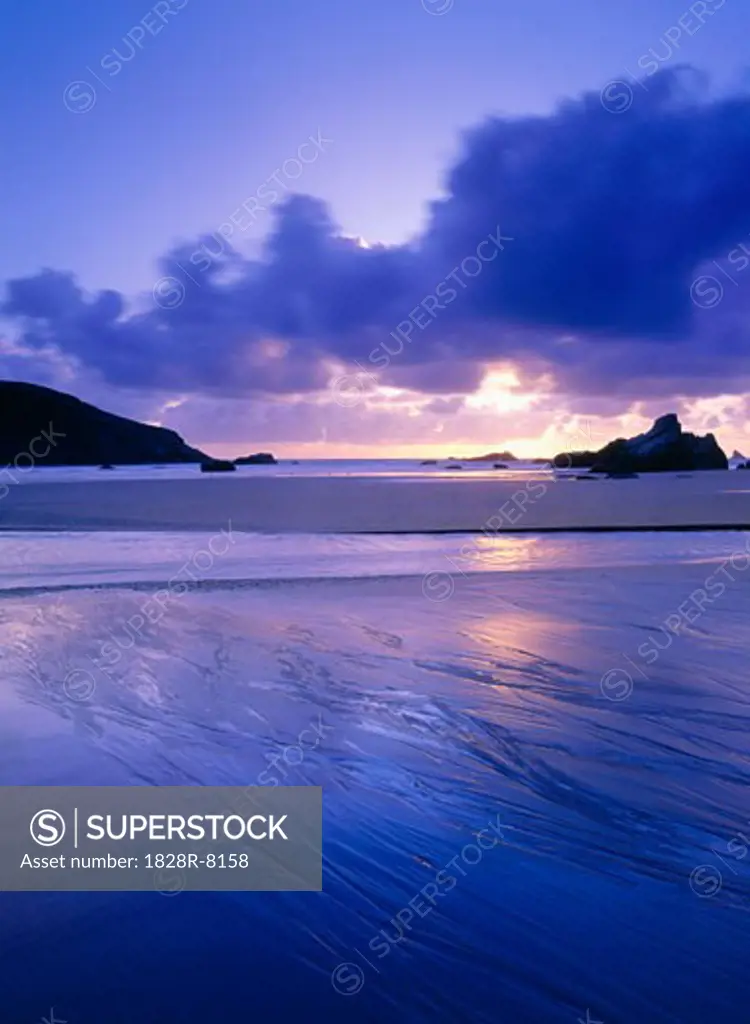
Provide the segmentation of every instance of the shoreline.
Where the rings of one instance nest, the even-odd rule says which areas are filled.
[[[644,525],[560,526],[525,528],[508,528],[489,532],[486,527],[408,530],[389,529],[373,530],[331,531],[334,535],[340,533],[377,537],[437,536],[499,536],[579,534],[670,533],[744,532],[750,530],[750,522],[744,523],[719,523],[680,525]],[[4,534],[30,533],[42,535],[53,533],[83,533],[142,532],[173,533],[177,532],[198,533],[210,533],[214,527],[182,527],[153,525],[148,527],[119,524],[93,527],[79,524],[63,526],[11,526],[0,524],[0,537]],[[325,534],[329,531],[315,530],[301,531],[293,530],[261,531],[239,528],[232,522],[232,529],[242,533],[263,532]]]

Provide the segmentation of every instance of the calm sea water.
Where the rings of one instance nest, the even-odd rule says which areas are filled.
[[[348,460],[340,459],[324,460],[306,459],[300,460],[282,459],[275,465],[239,465],[234,473],[252,476],[341,476],[422,476],[470,474],[491,475],[525,474],[542,469],[550,470],[549,463],[543,466],[522,460],[506,463],[507,470],[494,470],[492,462],[458,461],[454,460],[372,459]],[[152,478],[167,479],[201,476],[199,465],[129,466],[118,466],[111,470],[102,470],[98,467],[51,467],[40,464],[29,469],[23,466],[23,472],[14,472],[14,481],[20,484],[31,481],[104,480],[111,478],[140,479]]]
[[[550,473],[554,470],[550,463],[542,464],[526,460],[517,460],[504,463],[505,469],[494,469],[494,462],[453,459],[427,460],[403,459],[335,459],[327,460],[305,459],[298,460],[280,459],[276,465],[241,465],[236,468],[235,474],[251,476],[327,476],[449,477],[479,476],[503,479],[507,477],[526,477],[530,473]],[[119,466],[106,471],[96,467],[52,467],[41,464],[14,474],[14,482],[20,484],[37,481],[102,480],[113,478],[136,479],[182,479],[201,475],[199,465]],[[570,472],[566,468],[565,451],[553,472],[564,475]],[[745,460],[730,460],[730,468],[734,468]]]
[[[0,894],[1,1020],[32,1024],[54,1015],[69,1024],[320,1019],[330,1021],[702,1022],[742,1019],[750,1002],[747,971],[750,894],[750,705],[746,663],[750,633],[745,534],[629,534],[491,537],[234,536],[225,553],[206,563],[210,534],[0,535],[0,784],[246,784],[267,782],[270,764],[282,782],[324,786],[324,892],[319,894]],[[663,623],[724,566],[725,589],[675,635]],[[171,594],[160,617],[133,628],[157,589]],[[299,736],[313,727],[318,741],[302,751]],[[658,651],[653,661],[638,653],[645,641]],[[189,570],[189,589],[170,587]],[[119,655],[103,661],[105,643]]]

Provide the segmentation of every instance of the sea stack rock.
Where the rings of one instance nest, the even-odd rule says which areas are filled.
[[[676,414],[670,413],[658,418],[649,431],[630,439],[613,441],[599,452],[591,471],[617,474],[632,473],[689,471],[713,469],[728,469],[728,460],[712,433],[701,437],[684,431]]]
[[[648,432],[629,439],[616,439],[597,452],[584,452],[561,453],[552,461],[557,468],[590,468],[592,472],[622,475],[653,472],[672,472],[711,469],[728,469],[728,460],[712,433],[701,437],[684,431],[676,414],[670,413],[658,418]]]

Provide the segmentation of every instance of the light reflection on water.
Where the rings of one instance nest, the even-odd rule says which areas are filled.
[[[269,580],[423,575],[440,571],[457,577],[477,572],[544,570],[721,561],[736,551],[745,551],[747,536],[744,532],[706,533],[516,534],[512,535],[454,534],[437,535],[279,534],[243,533],[232,529],[230,542],[218,533],[182,532],[0,533],[0,590],[37,586],[61,586],[166,582],[187,565],[182,580]],[[220,537],[223,544],[210,547],[221,554],[204,555],[213,540]]]

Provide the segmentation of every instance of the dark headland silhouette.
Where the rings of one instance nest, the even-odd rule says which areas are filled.
[[[103,411],[68,394],[43,386],[23,382],[0,381],[0,465],[18,464],[23,469],[31,459],[45,465],[127,465],[181,463],[202,463],[209,460],[209,456],[187,444],[175,431],[145,424]]]
[[[22,382],[0,381],[0,465],[39,463],[60,466],[101,466],[188,463],[200,464],[207,472],[231,471],[235,465],[272,465],[277,462],[272,454],[263,452],[230,460],[217,460],[186,443],[179,434],[170,429],[149,425],[104,411],[75,397],[48,387]],[[616,439],[599,450],[562,453],[550,461],[556,468],[586,468],[592,471],[619,475],[646,472],[728,469],[728,460],[712,433],[701,437],[684,431],[676,414],[670,413],[657,419],[649,431],[630,439]],[[507,463],[516,461],[511,452],[503,451],[466,461],[494,460],[502,456]],[[507,468],[503,462],[495,468]]]

